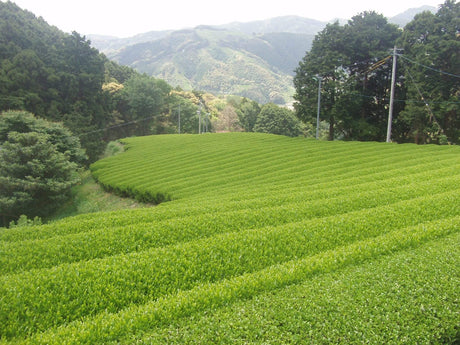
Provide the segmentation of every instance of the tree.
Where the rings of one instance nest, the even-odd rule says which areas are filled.
[[[258,103],[254,101],[250,100],[244,97],[238,105],[237,104],[236,110],[241,127],[247,132],[253,132],[256,121],[261,109]]]
[[[352,124],[355,129],[349,139],[383,141],[386,135],[388,112],[388,102],[390,90],[391,74],[391,64],[388,57],[401,33],[397,26],[389,23],[385,17],[375,12],[365,12],[353,17],[345,27],[344,38],[347,43],[346,47],[346,54],[351,64],[347,68],[353,92],[362,99],[359,113],[349,111],[353,116]],[[395,113],[400,110],[396,108]]]
[[[311,49],[299,64],[294,79],[294,84],[296,89],[295,100],[296,115],[304,122],[316,122],[316,111],[318,88],[318,77],[322,80],[321,97],[321,118],[329,122],[329,140],[339,137],[357,140],[382,140],[385,134],[386,124],[386,100],[389,89],[391,66],[383,63],[378,70],[372,67],[389,53],[400,33],[396,26],[388,23],[385,17],[374,12],[365,12],[354,17],[343,27],[339,23],[329,24],[316,36]]]
[[[170,115],[169,120],[175,130],[174,132],[177,133],[179,132],[179,112],[180,114],[180,133],[198,133],[198,124],[199,120],[197,116],[197,112],[199,108],[191,99],[185,97],[186,92],[178,91],[174,90],[169,97]],[[189,95],[192,93],[188,93]]]
[[[216,131],[221,132],[227,132],[240,131],[241,129],[239,125],[238,117],[237,113],[235,109],[232,105],[227,105],[220,113],[218,117],[214,122],[213,126]]]
[[[345,81],[345,77],[344,72],[341,66],[349,64],[348,60],[345,54],[345,43],[343,39],[344,33],[344,28],[337,22],[326,26],[315,38],[311,49],[304,57],[295,71],[294,84],[296,91],[294,98],[297,102],[295,104],[296,114],[299,119],[306,123],[316,123],[318,86],[320,77],[322,82],[321,109],[322,118],[327,120],[329,124],[329,140],[333,140],[335,131],[336,119],[333,110],[334,105],[338,98],[341,87]]]
[[[162,80],[157,79],[144,75],[135,75],[127,80],[122,91],[122,100],[120,104],[125,104],[125,111],[121,111],[128,116],[127,122],[134,121],[132,128],[133,134],[142,135],[152,134],[154,132],[153,127],[156,121],[161,114],[167,113],[167,107],[166,100],[171,88],[167,83]]]
[[[396,120],[396,129],[402,141],[412,141],[420,144],[430,142],[442,142],[446,140],[456,143],[460,143],[460,119],[459,112],[460,80],[458,76],[460,72],[460,42],[459,37],[460,19],[460,3],[450,0],[446,0],[435,15],[430,12],[424,12],[416,16],[413,21],[407,24],[398,45],[404,49],[401,61],[406,82],[407,98],[406,106],[404,110]]]
[[[280,107],[272,103],[262,106],[261,111],[254,126],[254,131],[257,132],[267,133],[290,136],[293,137],[301,135],[302,133],[300,121],[297,119],[292,111],[286,108]]]
[[[0,220],[4,226],[24,214],[30,218],[37,216],[46,217],[58,206],[69,197],[71,186],[78,181],[78,175],[76,174],[77,162],[84,158],[84,154],[79,145],[79,140],[71,136],[69,131],[57,124],[34,118],[32,114],[23,112],[8,112],[0,115]]]
[[[46,136],[49,143],[55,147],[57,151],[68,156],[70,161],[80,165],[84,164],[88,157],[86,155],[84,150],[82,149],[78,138],[74,136],[68,129],[61,124],[47,121],[36,117],[31,113],[24,111],[8,111],[0,114],[0,146],[8,140],[8,135],[12,132],[24,133],[37,132]]]

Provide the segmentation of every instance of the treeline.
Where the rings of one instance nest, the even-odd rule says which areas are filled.
[[[329,124],[329,139],[362,140],[384,141],[386,137],[392,68],[391,57],[394,46],[400,49],[398,53],[392,139],[397,142],[434,143],[460,143],[459,91],[460,87],[460,4],[452,0],[446,0],[435,15],[426,11],[418,15],[402,30],[396,26],[388,23],[386,18],[374,12],[366,12],[355,16],[343,27],[338,22],[330,24],[316,36],[311,49],[300,63],[294,79],[297,116],[305,122],[316,123],[319,78],[321,80],[321,119]]]
[[[182,132],[198,132],[198,111],[201,104],[206,107],[204,94],[199,92],[187,93],[180,90],[173,92],[173,88],[163,80],[155,79],[139,73],[129,67],[121,66],[109,60],[97,50],[91,47],[90,42],[76,32],[65,34],[55,27],[50,26],[42,19],[8,1],[0,3],[0,113],[9,110],[24,110],[46,120],[62,122],[75,135],[79,137],[88,157],[87,164],[99,158],[108,141],[126,136],[178,132],[176,114],[180,103],[182,107]],[[204,113],[211,110],[203,108]]]

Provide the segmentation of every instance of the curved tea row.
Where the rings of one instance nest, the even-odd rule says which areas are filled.
[[[456,335],[455,312],[457,283],[449,278],[458,273],[460,257],[452,244],[460,240],[460,150],[456,147],[425,146],[346,142],[320,142],[262,134],[232,133],[228,134],[159,136],[126,139],[127,150],[123,154],[97,162],[92,167],[93,175],[107,188],[146,197],[168,195],[172,200],[151,208],[77,216],[37,227],[0,230],[0,343],[62,344],[137,343],[252,342],[294,342],[296,334],[315,343],[348,339],[348,343],[362,343],[364,336],[354,333],[348,316],[330,312],[321,323],[311,315],[316,303],[324,303],[324,296],[330,296],[327,285],[333,275],[342,289],[338,296],[361,291],[352,301],[343,302],[331,297],[333,302],[350,311],[362,334],[367,334],[369,325],[374,328],[373,343],[391,342],[392,337],[405,337],[413,342],[437,342],[446,342]],[[427,266],[416,279],[422,288],[445,292],[442,296],[432,295],[412,300],[414,292],[413,278],[408,272],[422,262]],[[391,318],[390,312],[397,309],[400,300],[407,304],[395,322],[400,328],[389,332],[369,321],[369,314],[378,319]],[[263,319],[256,327],[257,313],[271,314],[267,306],[270,299],[283,316],[282,325],[270,328]],[[295,296],[311,295],[306,314],[291,313],[297,302],[282,303],[291,289]],[[363,279],[372,272],[381,277],[388,275],[398,282],[398,297],[391,298],[393,286]],[[244,319],[249,328],[244,332],[229,329]],[[234,308],[253,309],[239,321]],[[421,300],[425,309],[414,322],[413,308],[420,308]],[[384,308],[378,295],[390,295]],[[300,316],[310,320],[301,327],[297,324]],[[313,286],[322,286],[324,293],[309,291]],[[222,322],[218,325],[211,322],[213,314]],[[217,337],[205,329],[227,334]],[[255,304],[255,298],[265,301],[260,307]],[[440,260],[432,262],[435,252]]]

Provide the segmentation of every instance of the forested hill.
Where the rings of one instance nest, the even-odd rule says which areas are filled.
[[[24,110],[44,119],[62,123],[80,138],[83,147],[89,157],[90,162],[96,160],[104,149],[106,141],[132,135],[152,134],[151,129],[160,117],[169,111],[165,103],[171,87],[163,81],[145,77],[128,67],[119,65],[109,60],[95,48],[91,47],[90,42],[78,33],[67,34],[48,24],[41,18],[37,18],[33,13],[23,10],[11,1],[0,2],[0,113],[7,110]],[[127,123],[132,125],[117,128],[107,132],[108,128]],[[142,98],[144,104],[132,100]],[[141,117],[143,122],[139,123]]]
[[[107,121],[106,116],[107,110],[102,88],[107,60],[81,36],[77,32],[70,35],[61,32],[58,28],[48,25],[44,20],[8,1],[0,3],[0,111],[11,109],[22,109],[53,121],[62,121],[76,134],[86,131],[97,130]],[[102,146],[100,138],[84,138],[82,142],[90,156],[96,155]]]
[[[248,35],[244,33],[205,26],[201,26],[193,29],[173,32],[161,39],[129,46],[116,53],[108,53],[109,57],[121,64],[132,67],[139,71],[165,80],[170,84],[174,86],[178,85],[185,89],[196,89],[218,94],[232,94],[247,97],[262,103],[274,102],[280,104],[288,103],[291,99],[293,93],[292,76],[301,56],[310,48],[314,35],[290,33],[269,33],[257,35]]]
[[[299,62],[310,48],[316,34],[325,27],[328,23],[298,16],[283,16],[263,20],[248,22],[237,22],[216,26],[204,26],[176,31],[153,31],[137,35],[131,38],[118,39],[114,37],[89,36],[94,45],[112,59],[120,63],[134,68],[139,71],[165,80],[173,86],[178,86],[187,90],[197,89],[218,94],[233,94],[247,97],[262,103],[272,102],[282,104],[292,102],[293,89],[292,77]],[[435,11],[435,8],[425,6],[417,9],[411,9],[388,20],[402,26],[411,21],[415,14],[426,10]]]

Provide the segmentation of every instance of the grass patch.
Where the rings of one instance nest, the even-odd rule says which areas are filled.
[[[72,216],[83,214],[107,211],[113,211],[127,209],[132,209],[145,207],[149,207],[152,205],[139,202],[130,198],[121,197],[105,191],[96,182],[91,175],[90,171],[87,170],[80,172],[81,182],[72,188],[72,195],[68,202],[63,205],[49,220],[56,220]]]

